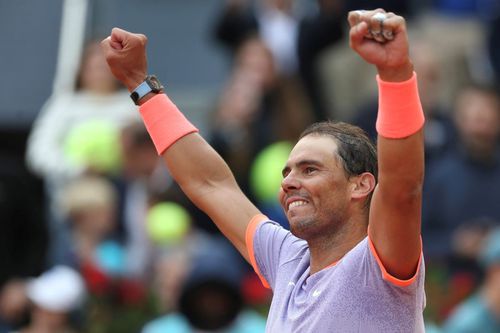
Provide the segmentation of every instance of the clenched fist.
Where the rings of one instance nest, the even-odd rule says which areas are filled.
[[[145,35],[132,33],[118,28],[113,28],[110,36],[105,39],[100,43],[111,71],[115,77],[125,85],[129,91],[133,91],[139,84],[143,82],[147,74],[147,59],[146,50],[147,38]]]
[[[410,60],[409,53],[409,46],[405,20],[404,18],[393,13],[387,13],[381,9],[369,11],[361,10],[351,11],[348,16],[348,20],[350,25],[350,46],[355,51],[366,61],[376,66],[381,79],[385,81],[404,81],[410,78],[413,72],[413,66]]]

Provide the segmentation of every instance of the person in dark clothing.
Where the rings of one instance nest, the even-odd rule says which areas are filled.
[[[427,180],[424,187],[423,222],[423,236],[427,239],[426,249],[430,256],[451,256],[451,238],[460,225],[469,224],[482,220],[500,221],[500,207],[497,202],[500,195],[500,101],[497,91],[489,87],[475,86],[469,86],[460,93],[457,100],[455,114],[455,121],[459,135],[459,140],[458,144],[436,160],[427,171]]]
[[[48,238],[48,234],[43,212],[41,200],[39,198],[43,192],[42,188],[33,177],[24,168],[21,163],[17,163],[11,158],[0,156],[0,221],[0,264],[0,333],[22,320],[26,305],[23,298],[24,278],[35,276],[43,271]]]
[[[343,18],[346,14],[342,0],[317,0],[318,9],[315,13],[296,20],[298,24],[296,42],[296,46],[291,57],[296,58],[297,64],[296,72],[287,72],[279,74],[287,76],[298,74],[300,80],[311,103],[316,121],[326,120],[334,111],[327,111],[327,107],[320,90],[319,81],[319,74],[317,70],[317,62],[323,51],[341,41],[345,35]],[[262,20],[258,18],[263,14],[243,1],[229,1],[215,25],[214,33],[216,40],[225,46],[235,54],[240,47],[247,39],[262,33]],[[279,1],[275,1],[275,6],[283,12],[290,16],[291,1],[284,1],[283,8],[279,7]],[[281,69],[279,58],[277,67]]]

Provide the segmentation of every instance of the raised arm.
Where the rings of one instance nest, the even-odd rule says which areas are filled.
[[[378,184],[375,189],[370,208],[369,235],[384,266],[389,273],[398,279],[407,279],[415,274],[421,253],[421,242],[420,238],[422,186],[424,173],[423,134],[422,129],[424,120],[417,89],[416,80],[409,54],[409,48],[405,20],[399,16],[379,10],[373,11],[358,11],[349,13],[351,47],[364,59],[378,68],[379,108],[377,121],[378,143],[378,163],[379,169]]]
[[[253,216],[259,214],[258,210],[240,190],[228,166],[209,144],[198,134],[196,129],[188,122],[163,93],[157,94],[150,93],[140,100],[140,111],[157,149],[164,159],[172,175],[189,198],[194,203],[210,217],[247,260],[248,256],[245,243],[245,237],[246,227]],[[102,41],[102,47],[111,70],[114,74],[131,92],[144,81],[147,73],[146,47],[147,39],[144,35],[131,33],[114,27],[110,36]]]

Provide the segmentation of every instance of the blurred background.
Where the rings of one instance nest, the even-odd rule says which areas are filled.
[[[500,332],[500,2],[496,0],[95,0],[12,1],[0,0],[0,101],[0,332],[234,332],[263,332],[271,294],[261,286],[258,278],[203,214],[187,200],[160,161],[127,93],[109,73],[98,44],[115,26],[148,35],[149,72],[157,75],[174,101],[229,164],[244,192],[271,218],[288,227],[276,199],[282,166],[299,133],[313,121],[332,119],[356,123],[375,138],[376,98],[375,71],[349,50],[346,19],[348,10],[382,8],[406,16],[411,42],[411,54],[419,79],[419,89],[427,120],[425,129],[426,163],[423,214],[423,237],[426,265],[426,325],[429,332]]]

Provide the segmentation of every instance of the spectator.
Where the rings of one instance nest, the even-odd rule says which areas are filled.
[[[22,165],[1,154],[0,159],[0,221],[0,242],[1,246],[0,253],[0,332],[5,333],[24,322],[27,314],[27,300],[24,294],[25,279],[40,274],[44,269],[48,239],[48,233],[47,226],[43,218],[44,211],[36,197],[43,192],[42,187],[31,180],[31,176]]]
[[[334,116],[336,110],[329,110],[322,92],[319,71],[319,60],[326,50],[338,44],[343,40],[345,34],[344,27],[344,19],[346,11],[343,0],[318,0],[318,13],[305,17],[300,22],[298,36],[298,60],[300,77],[312,104],[315,117],[317,121],[324,120]],[[362,6],[355,8],[366,8]]]
[[[470,86],[462,90],[457,99],[454,117],[459,136],[459,140],[456,146],[438,159],[428,171],[425,185],[423,211],[423,232],[426,240],[427,253],[431,256],[448,256],[450,252],[450,238],[453,233],[460,225],[486,219],[500,221],[500,207],[497,202],[500,195],[500,140],[500,104],[497,92],[491,88],[479,86]]]
[[[293,12],[293,0],[262,0],[253,8],[247,0],[228,0],[221,16],[216,25],[215,32],[217,39],[233,50],[237,50],[245,39],[253,35],[258,35],[269,49],[276,63],[277,71],[282,75],[289,75],[295,73],[297,66],[297,43],[298,21]]]
[[[313,14],[302,17],[301,13],[295,13],[294,8],[295,0],[263,0],[253,9],[246,0],[229,0],[216,25],[215,34],[217,39],[232,50],[234,54],[248,37],[259,36],[270,51],[273,58],[278,76],[286,80],[293,78],[296,74],[300,74],[300,85],[305,88],[305,92],[310,100],[316,120],[327,120],[328,114],[319,87],[319,80],[316,65],[322,52],[342,39],[344,22],[342,18],[346,12],[342,8],[343,0],[321,0],[317,2],[318,10]]]
[[[27,283],[26,288],[26,295],[32,304],[30,324],[24,328],[20,329],[17,333],[67,333],[76,332],[72,326],[70,319],[70,314],[81,306],[85,296],[85,289],[83,281],[79,274],[68,267],[62,266],[57,266],[44,273],[39,277]]]
[[[158,333],[163,332],[192,333],[201,331],[206,332],[233,333],[262,333],[265,329],[265,319],[253,311],[245,308],[244,302],[241,290],[241,283],[243,275],[243,268],[239,259],[234,252],[222,244],[220,240],[214,239],[209,241],[197,250],[191,260],[191,267],[182,285],[177,311],[155,320],[145,326],[143,333]]]
[[[168,186],[170,179],[166,170],[159,162],[159,158],[143,124],[136,122],[132,122],[123,128],[121,135],[121,148],[122,164],[120,172],[113,180],[118,192],[118,215],[120,236],[126,247],[126,273],[131,277],[142,279],[146,278],[150,263],[151,245],[146,233],[145,227],[147,212],[151,202],[151,196],[156,192],[162,191]]]
[[[112,239],[113,233],[116,229],[117,220],[116,215],[117,200],[115,190],[109,182],[104,178],[93,176],[86,176],[72,182],[65,188],[63,193],[64,201],[62,205],[66,213],[70,229],[72,242],[72,249],[67,249],[66,254],[71,257],[67,259],[76,267],[84,269],[91,266],[102,271],[113,275],[125,272],[124,265],[123,250],[121,245]],[[110,261],[100,261],[99,255],[100,250],[110,246],[122,249],[120,258]]]
[[[67,179],[79,174],[86,169],[86,165],[75,165],[66,155],[64,147],[68,133],[77,126],[89,121],[97,120],[111,123],[115,126],[121,126],[127,123],[136,116],[131,107],[128,95],[121,87],[113,77],[107,66],[97,42],[90,42],[85,49],[79,73],[74,83],[74,88],[65,93],[54,92],[52,96],[47,102],[34,124],[28,141],[27,160],[29,166],[38,174],[52,181],[59,179]]]
[[[214,119],[211,141],[214,147],[228,162],[234,171],[238,182],[246,193],[249,193],[248,179],[250,164],[258,152],[269,144],[277,140],[294,140],[299,134],[304,125],[312,120],[307,111],[307,104],[300,88],[291,81],[280,81],[270,51],[259,38],[254,37],[246,40],[242,43],[237,53],[235,65],[232,75],[225,89],[222,93]]]
[[[68,181],[86,172],[90,169],[105,173],[111,171],[100,168],[87,159],[72,159],[66,147],[71,146],[71,135],[80,132],[77,143],[72,145],[81,148],[86,145],[98,149],[85,154],[90,157],[97,155],[108,157],[119,151],[118,142],[118,136],[119,128],[129,122],[131,118],[137,117],[130,105],[130,98],[113,77],[100,50],[98,42],[94,41],[89,43],[85,49],[80,67],[79,73],[72,83],[72,87],[53,92],[35,121],[27,143],[27,163],[31,170],[45,180],[48,202],[48,209],[49,227],[52,238],[49,246],[48,259],[49,265],[64,263],[64,258],[61,257],[70,242],[64,230],[62,210],[59,204],[62,189]],[[92,144],[92,140],[98,140],[103,137],[108,146],[108,154],[101,152],[103,145]],[[94,134],[97,127],[99,133]],[[111,163],[112,166],[116,167],[116,163]]]
[[[443,329],[443,333],[473,333],[477,332],[486,333],[500,332],[500,229],[496,229],[490,233],[483,245],[479,260],[485,270],[485,278],[478,292],[473,295],[458,306],[444,324]]]

